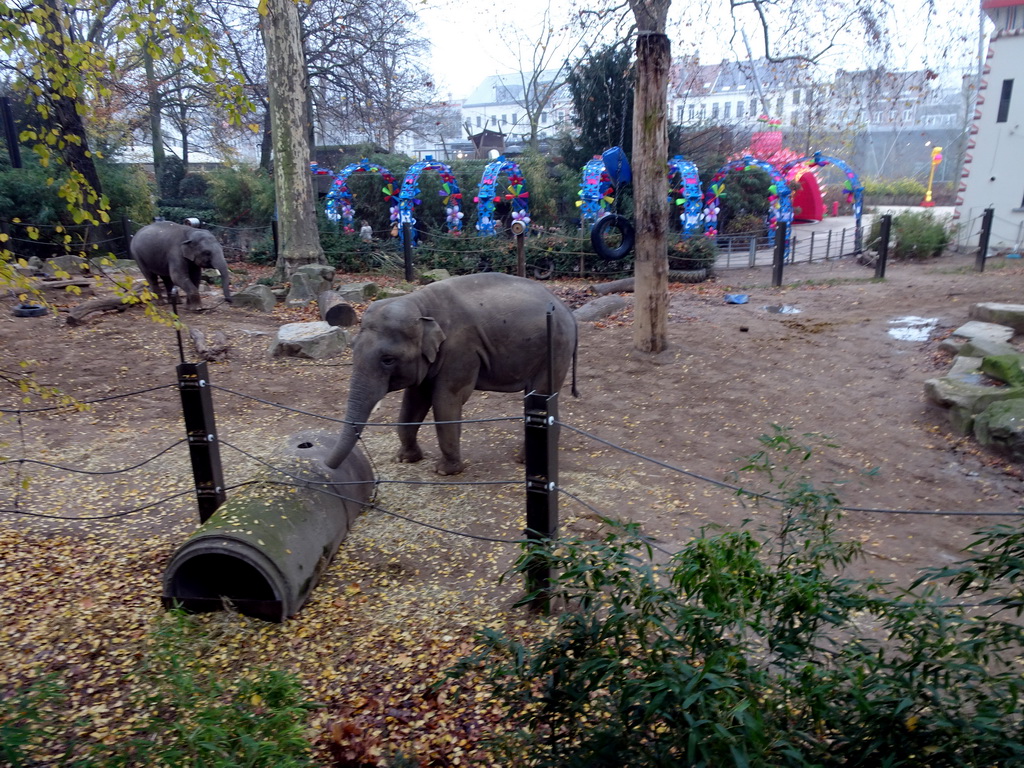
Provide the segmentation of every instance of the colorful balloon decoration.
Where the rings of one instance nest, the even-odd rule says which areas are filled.
[[[680,207],[681,239],[688,239],[703,232],[703,194],[697,166],[679,154],[669,159],[669,203]]]
[[[605,167],[604,159],[600,156],[595,156],[584,166],[579,193],[580,200],[576,202],[577,207],[581,207],[581,226],[587,227],[588,221],[591,229],[596,221],[609,213],[609,207],[614,200],[615,188]]]
[[[783,174],[788,176],[791,170],[802,163],[812,167],[822,167],[832,164],[843,172],[846,177],[843,183],[843,189],[847,202],[852,204],[855,218],[855,249],[859,252],[862,248],[862,231],[861,227],[863,208],[863,199],[864,187],[857,174],[847,163],[840,159],[824,155],[820,151],[811,156],[800,157],[787,163],[781,169]]]
[[[725,191],[725,178],[729,172],[759,168],[768,173],[771,179],[771,183],[768,189],[769,212],[767,221],[769,230],[775,231],[779,222],[787,224],[784,259],[789,257],[793,213],[788,184],[784,176],[771,164],[748,155],[741,159],[733,161],[722,167],[710,180],[704,199],[705,234],[710,237],[718,236],[718,216],[720,212],[720,198]]]
[[[476,228],[481,235],[492,236],[496,234],[495,208],[497,203],[503,202],[511,203],[512,221],[521,221],[528,226],[530,222],[529,211],[529,193],[526,189],[525,181],[518,164],[500,156],[485,167],[478,188],[478,195],[474,199],[478,211]],[[495,191],[502,173],[507,176],[507,185],[503,191]]]
[[[326,196],[326,215],[329,220],[341,223],[344,233],[355,234],[354,223],[355,213],[352,203],[352,194],[347,185],[348,178],[354,173],[362,173],[379,174],[384,184],[382,191],[386,203],[394,199],[395,177],[387,169],[364,158],[358,162],[348,166],[336,174],[331,188]],[[311,171],[315,175],[333,174],[329,169],[321,169],[317,163],[310,163]],[[397,221],[397,209],[392,206],[391,221]]]
[[[423,171],[438,171],[441,181],[441,188],[439,192],[446,211],[446,220],[449,235],[457,235],[461,233],[463,215],[460,203],[462,196],[454,176],[449,166],[428,156],[424,160],[416,163],[410,167],[403,181],[398,197],[397,212],[393,210],[392,216],[402,224],[409,223],[411,227],[411,244],[416,245],[415,219],[413,215],[415,206],[421,202],[418,198],[420,194],[418,180]],[[399,231],[400,241],[404,242],[404,225]]]

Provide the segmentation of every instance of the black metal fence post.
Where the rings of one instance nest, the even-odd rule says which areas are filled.
[[[414,278],[413,268],[412,245],[412,226],[410,222],[406,221],[402,223],[404,268],[404,274],[406,282],[412,282]]]
[[[773,266],[772,286],[778,287],[782,285],[783,273],[783,265],[786,247],[787,233],[787,224],[783,222],[779,222],[776,227]]]
[[[886,214],[881,217],[880,224],[880,230],[878,252],[878,256],[875,267],[875,278],[884,278],[886,268],[891,228],[892,214]]]
[[[524,401],[525,415],[526,534],[527,540],[536,541],[550,540],[556,538],[558,523],[558,454],[557,393],[549,395],[533,392],[527,394]],[[551,577],[550,569],[542,560],[534,560],[526,570],[526,593],[536,595],[530,604],[536,609],[547,610]]]
[[[534,391],[527,393],[524,400],[525,420],[525,435],[524,456],[526,483],[526,538],[532,541],[552,540],[556,537],[558,524],[558,440],[559,436],[558,415],[558,393],[554,391],[553,326],[553,309],[547,313],[547,362],[548,368],[547,395]],[[528,566],[526,573],[527,593],[535,595],[530,604],[534,609],[545,610],[549,607],[551,575],[549,566],[535,558]]]
[[[990,238],[994,212],[994,208],[986,208],[983,213],[982,219],[978,253],[976,257],[975,270],[981,273],[984,269]]]
[[[177,365],[178,383],[180,392],[199,509],[200,522],[205,522],[226,499],[210,386],[206,362],[194,363],[184,363]]]

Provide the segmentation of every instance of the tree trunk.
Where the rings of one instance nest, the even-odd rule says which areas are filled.
[[[162,93],[155,72],[155,66],[152,56],[148,50],[149,41],[145,41],[143,47],[143,55],[148,95],[148,104],[154,174],[159,196],[172,196],[171,192],[162,189],[165,156],[162,125]]]
[[[668,142],[667,137],[667,86],[671,60],[669,39],[664,33],[664,18],[658,31],[651,31],[635,8],[639,30],[636,53],[637,81],[634,99],[633,126],[633,186],[635,205],[636,244],[635,249],[635,302],[633,332],[634,346],[641,351],[655,353],[663,351],[667,345],[668,266],[667,257],[667,230],[668,212],[666,191]]]
[[[266,14],[260,22],[266,51],[273,152],[273,167],[279,228],[279,250],[278,271],[286,278],[302,265],[327,263],[319,241],[312,178],[309,168],[310,152],[306,122],[306,89],[307,77],[298,10],[294,0],[268,0]]]
[[[83,216],[82,224],[97,225],[102,221],[102,187],[89,145],[81,108],[81,97],[75,89],[60,85],[58,74],[70,72],[73,68],[67,51],[73,41],[65,24],[61,9],[55,0],[46,0],[42,7],[45,13],[42,24],[43,34],[51,40],[51,47],[55,61],[44,70],[52,109],[50,121],[60,132],[58,144],[60,154],[65,165],[71,173],[62,196],[66,196],[70,206],[77,207]],[[96,241],[96,226],[88,226],[83,237],[83,249]]]
[[[264,111],[263,124],[263,133],[260,144],[260,161],[259,166],[261,169],[269,172],[272,168],[272,133],[269,108]]]

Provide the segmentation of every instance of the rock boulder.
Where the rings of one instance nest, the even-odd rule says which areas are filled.
[[[322,321],[286,324],[280,328],[270,350],[272,357],[296,357],[306,359],[324,359],[341,355],[347,347],[347,338],[343,329]]]

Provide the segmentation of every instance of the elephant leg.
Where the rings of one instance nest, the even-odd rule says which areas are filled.
[[[165,298],[168,303],[171,301],[172,293],[175,287],[173,282],[169,276],[163,275],[158,280],[154,280],[152,284],[156,285],[162,281],[164,288],[164,294]],[[160,294],[159,288],[155,288],[158,297]]]
[[[414,463],[420,461],[423,457],[423,453],[417,441],[417,434],[420,426],[431,407],[432,388],[427,381],[417,386],[408,387],[404,392],[399,418],[400,424],[397,429],[400,445],[396,458],[401,463]]]
[[[149,284],[151,292],[153,293],[158,304],[166,294],[162,294],[161,289],[161,278],[153,273],[143,272],[143,274]]]
[[[434,466],[438,474],[447,475],[458,474],[465,470],[466,465],[461,458],[461,430],[462,408],[474,390],[471,386],[463,390],[445,393],[435,399],[433,409],[439,446],[442,456]]]
[[[199,293],[198,282],[201,276],[201,269],[192,263],[182,260],[181,264],[172,264],[169,270],[172,281],[186,297],[186,307],[191,310],[198,310],[202,307]]]

